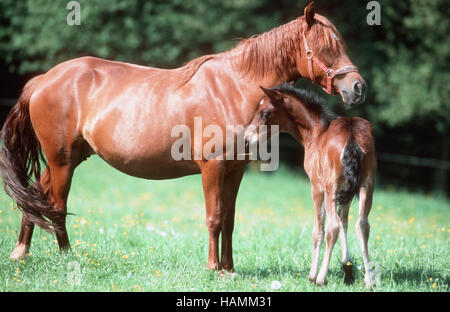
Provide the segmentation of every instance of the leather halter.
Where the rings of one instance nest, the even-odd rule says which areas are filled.
[[[332,82],[333,78],[337,75],[343,74],[351,72],[359,72],[356,66],[352,64],[346,65],[335,70],[326,66],[315,56],[313,52],[309,47],[304,32],[302,31],[304,46],[306,54],[306,57],[308,61],[308,69],[311,81],[315,83],[320,85],[315,78],[313,67],[313,62],[317,64],[322,71],[326,73],[327,79],[327,88],[321,88],[329,94],[336,94],[336,92],[332,90]]]

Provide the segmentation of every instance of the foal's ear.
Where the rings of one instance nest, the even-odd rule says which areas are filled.
[[[283,98],[281,94],[274,90],[267,89],[261,86],[260,85],[261,90],[268,96],[272,103],[277,104],[282,102],[283,100]]]
[[[314,2],[312,1],[305,7],[304,12],[305,19],[308,26],[309,27],[311,27],[313,25],[314,21],[315,10],[314,9]]]

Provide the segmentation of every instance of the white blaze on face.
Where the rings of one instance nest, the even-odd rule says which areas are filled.
[[[253,145],[257,143],[258,141],[258,133],[256,127],[252,125],[249,125],[245,131],[245,136],[244,134],[245,140],[250,144],[248,145]]]

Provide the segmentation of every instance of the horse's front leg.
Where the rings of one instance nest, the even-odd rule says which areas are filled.
[[[227,173],[224,180],[223,205],[222,234],[221,257],[221,268],[234,273],[234,268],[232,253],[232,235],[234,227],[235,211],[236,198],[245,169],[245,164],[243,167],[235,170],[233,172]]]
[[[224,165],[223,161],[213,160],[203,162],[201,166],[202,179],[206,208],[206,223],[209,233],[209,247],[207,269],[220,270],[219,259],[219,236],[222,230],[223,210],[223,196],[224,174]]]

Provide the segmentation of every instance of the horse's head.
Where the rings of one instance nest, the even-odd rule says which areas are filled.
[[[344,103],[350,106],[362,103],[365,99],[366,83],[350,60],[345,50],[342,39],[334,26],[327,18],[315,13],[313,6],[313,1],[304,9],[304,16],[300,17],[301,27],[300,31],[301,51],[298,55],[296,61],[296,67],[301,76],[308,77],[314,82],[321,86],[329,93],[336,92],[340,94]]]

